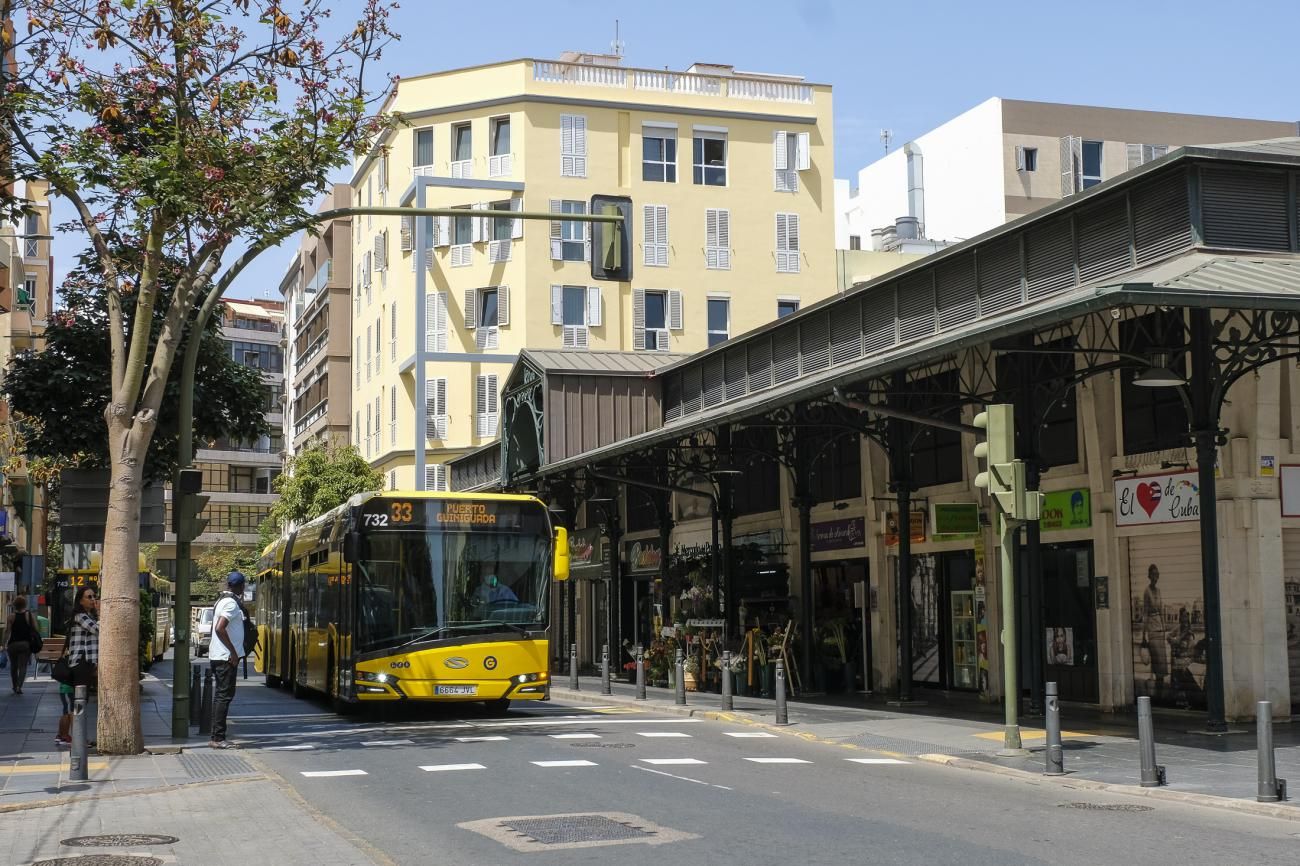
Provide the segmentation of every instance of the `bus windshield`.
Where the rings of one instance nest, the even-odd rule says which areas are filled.
[[[443,639],[501,631],[519,632],[546,628],[549,581],[550,535],[536,532],[463,531],[432,528],[365,533],[355,569],[358,594],[356,650],[362,652],[396,647],[426,639]]]

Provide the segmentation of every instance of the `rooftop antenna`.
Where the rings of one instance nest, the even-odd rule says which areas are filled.
[[[624,42],[619,39],[619,20],[616,18],[615,25],[615,37],[611,44],[612,53],[617,57],[622,57],[625,46]]]
[[[891,129],[883,128],[880,131],[879,137],[884,147],[885,154],[888,154],[891,141],[893,137],[893,132]]]

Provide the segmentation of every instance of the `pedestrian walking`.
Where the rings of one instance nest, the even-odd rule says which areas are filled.
[[[64,686],[59,687],[63,702],[63,713],[59,722],[59,732],[56,736],[56,742],[70,743],[70,735],[72,720],[72,689],[78,685],[86,685],[91,696],[97,692],[97,671],[99,655],[99,602],[94,586],[79,588],[74,600],[73,612],[67,627],[68,637],[65,652],[73,679],[66,685],[68,698],[63,698]],[[87,710],[92,720],[94,716],[88,702]],[[88,731],[96,728],[88,725]],[[93,739],[88,745],[95,746]]]
[[[74,685],[70,682],[60,682],[57,686],[62,708],[55,740],[57,746],[71,746],[71,728],[73,719],[74,697]]]
[[[13,695],[21,695],[32,655],[41,649],[41,639],[36,622],[31,612],[27,610],[27,598],[18,595],[11,604],[12,610],[6,621],[6,648],[9,659]]]
[[[227,577],[228,591],[221,593],[214,608],[213,623],[213,638],[208,655],[215,683],[215,692],[213,702],[210,748],[225,749],[233,747],[226,739],[228,710],[236,689],[238,665],[245,650],[246,616],[241,600],[246,582],[245,575],[233,570]]]

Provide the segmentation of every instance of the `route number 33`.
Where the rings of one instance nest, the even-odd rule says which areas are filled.
[[[364,515],[364,522],[367,527],[387,527],[393,524],[409,524],[413,522],[413,506],[411,502],[399,502],[392,502],[388,513],[368,514]]]

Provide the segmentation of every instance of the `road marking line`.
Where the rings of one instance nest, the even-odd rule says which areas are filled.
[[[1047,733],[1043,729],[1021,728],[1021,740],[1045,739]],[[1000,741],[1004,739],[1004,731],[991,731],[982,733],[972,734],[971,736],[987,740]],[[1103,736],[1105,734],[1068,731],[1062,731],[1060,736],[1064,739],[1094,736]]]
[[[723,790],[731,791],[733,788],[725,786],[708,783],[701,780],[683,776],[676,775],[662,771],[649,768],[634,764],[631,768],[678,780],[686,781]]]
[[[70,767],[68,763],[48,764],[16,765],[9,767],[0,767],[0,775],[19,774],[57,773]],[[101,770],[110,767],[109,763],[100,761],[87,761],[87,770]]]
[[[454,771],[467,770],[479,770],[486,769],[484,765],[477,763],[463,763],[461,764],[429,765],[420,766],[421,770],[428,772]]]
[[[295,744],[297,745],[274,746],[268,747],[264,750],[271,751],[292,751],[311,750],[317,747],[313,744]]]
[[[551,738],[558,739],[599,739],[600,735],[592,733],[571,733],[567,734],[555,734],[547,735]]]
[[[301,773],[304,777],[313,778],[352,776],[360,776],[369,775],[363,770],[356,769],[352,770],[320,771],[304,771]]]
[[[579,767],[598,766],[594,762],[583,760],[558,760],[556,761],[533,761],[531,763],[539,767],[548,768]]]
[[[464,743],[477,742],[493,742],[506,741],[510,738],[503,736],[471,736],[469,737],[454,737],[456,741]]]
[[[691,738],[693,735],[682,732],[637,732],[637,735],[646,738]]]
[[[736,738],[774,738],[778,735],[766,732],[723,732],[725,736]]]
[[[594,723],[601,725],[611,725],[615,724],[638,725],[669,724],[676,725],[702,722],[702,719],[688,718],[644,719],[616,719],[597,715],[570,719],[486,722],[478,722],[474,727],[485,729],[511,727],[526,727],[572,725],[590,725]]]
[[[410,739],[394,739],[396,740],[364,741],[360,745],[367,747],[379,747],[405,745],[414,745],[414,741]]]
[[[767,764],[811,764],[811,761],[795,758],[767,757],[748,757],[743,759],[754,763]]]
[[[602,705],[598,706],[577,706],[572,708],[575,709],[587,711],[593,711],[613,709],[617,709],[622,708],[615,705]]]
[[[703,765],[709,763],[702,760],[691,758],[672,758],[670,759],[639,759],[645,763],[656,766],[665,765]]]
[[[908,764],[912,762],[890,758],[848,758],[847,761],[860,764],[873,765],[893,765]]]

